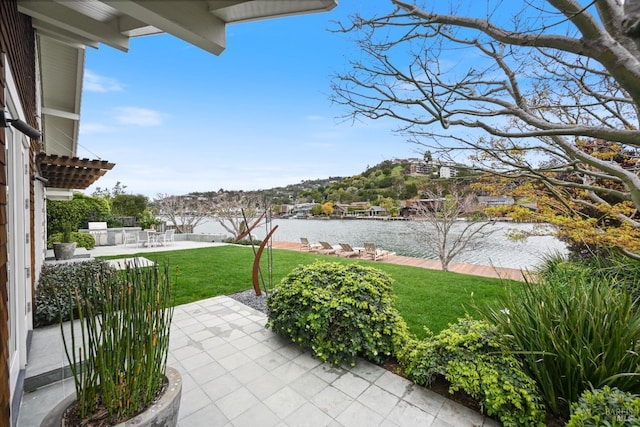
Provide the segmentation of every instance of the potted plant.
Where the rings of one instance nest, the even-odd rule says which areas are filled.
[[[181,393],[181,377],[177,370],[167,367],[170,328],[173,311],[168,266],[141,267],[128,264],[124,270],[88,277],[69,297],[75,300],[77,316],[71,311],[71,331],[66,335],[61,325],[66,354],[73,374],[76,392],[62,402],[48,414],[40,426],[101,426],[105,425],[176,426]],[[74,316],[80,321],[74,325]]]
[[[65,260],[72,259],[74,255],[77,243],[72,240],[71,236],[73,225],[71,222],[64,222],[61,237],[61,242],[53,242],[53,248],[56,261],[57,260]]]

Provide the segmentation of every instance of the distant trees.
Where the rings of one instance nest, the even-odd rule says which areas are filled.
[[[134,195],[125,193],[127,186],[118,181],[112,189],[97,187],[92,194],[92,198],[104,200],[109,206],[110,216],[108,219],[110,226],[122,225],[122,221],[118,217],[133,217],[140,221],[144,218],[148,218],[149,214],[148,208],[149,204],[149,198],[141,194]]]
[[[127,216],[139,218],[148,207],[149,200],[146,196],[139,194],[140,195],[122,194],[117,194],[110,199],[111,204],[112,214],[119,216]]]

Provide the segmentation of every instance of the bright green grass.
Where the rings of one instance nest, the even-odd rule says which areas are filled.
[[[320,260],[347,263],[357,262],[375,266],[389,274],[394,280],[394,292],[396,296],[396,305],[412,332],[421,337],[425,335],[424,326],[437,333],[468,312],[474,316],[473,306],[481,306],[493,302],[504,293],[504,287],[511,283],[495,279],[370,261],[356,260],[284,250],[274,250],[270,253],[266,251],[262,255],[261,269],[268,287],[269,280],[268,257],[274,261],[270,281],[275,285],[294,268]],[[254,253],[251,247],[228,245],[197,249],[135,254],[162,263],[168,261],[171,273],[176,305],[183,304],[220,295],[226,295],[252,288],[252,270]]]

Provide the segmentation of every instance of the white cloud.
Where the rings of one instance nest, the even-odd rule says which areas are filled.
[[[80,126],[80,133],[84,135],[89,134],[96,134],[107,133],[113,131],[113,128],[103,124],[97,123],[89,123],[81,121]]]
[[[104,93],[117,91],[121,91],[124,89],[122,84],[121,84],[115,79],[102,76],[94,73],[89,70],[85,70],[83,82],[83,90],[90,92],[95,92]]]
[[[320,121],[324,120],[324,117],[319,115],[309,115],[305,118],[309,121]]]
[[[145,127],[157,126],[162,124],[166,115],[160,112],[154,110],[136,107],[120,107],[116,116],[117,122],[121,124],[133,125]]]

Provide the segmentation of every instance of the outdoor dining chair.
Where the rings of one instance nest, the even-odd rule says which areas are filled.
[[[164,246],[174,241],[174,237],[175,229],[169,229],[162,233],[156,236],[156,244]]]
[[[123,234],[122,238],[123,242],[123,245],[126,246],[129,244],[137,244],[137,236],[135,232],[128,232],[123,230]]]
[[[137,231],[136,247],[146,246],[148,247],[153,246],[153,242],[152,238],[147,230]]]

